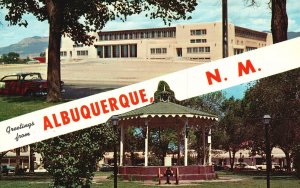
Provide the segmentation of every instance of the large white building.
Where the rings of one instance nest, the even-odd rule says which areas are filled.
[[[222,23],[218,22],[213,23],[181,24],[172,27],[142,29],[111,31],[104,31],[97,33],[91,33],[95,37],[94,46],[75,45],[75,43],[68,38],[63,38],[61,48],[61,60],[65,59],[69,60],[76,59],[97,58],[101,59],[106,58],[127,58],[150,59],[184,59],[202,61],[211,61],[222,58]],[[249,29],[236,26],[232,24],[228,24],[228,42],[229,56],[245,52],[272,44],[272,35],[268,33],[256,31]]]

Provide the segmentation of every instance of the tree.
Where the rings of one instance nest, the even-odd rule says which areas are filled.
[[[54,177],[53,187],[66,187],[68,188],[81,186],[82,187],[89,187],[96,170],[96,164],[103,156],[107,149],[111,147],[110,144],[114,144],[115,135],[112,130],[112,127],[104,124],[97,126],[54,138],[38,143],[36,149],[42,155],[44,166],[48,171],[50,175]]]
[[[286,0],[270,0],[269,3],[269,7],[270,5],[272,15],[271,22],[271,28],[273,40],[273,43],[276,43],[281,42],[287,40],[288,19],[286,8]],[[257,0],[245,0],[245,1],[248,5],[253,6],[257,4]]]
[[[175,152],[171,149],[173,148],[172,146],[178,145],[177,142],[177,135],[176,130],[175,130],[171,128],[154,128],[150,130],[150,150],[158,160],[158,164],[155,165],[163,165],[164,163],[164,158],[168,152]]]
[[[180,102],[180,104],[186,106],[190,107],[190,108],[215,114],[220,118],[223,114],[221,107],[225,99],[224,94],[220,91],[219,91],[188,99]],[[190,135],[190,139],[191,147],[195,149],[197,153],[197,164],[201,164],[201,160],[204,156],[203,157],[204,150],[203,152],[202,138],[201,134],[203,130],[201,126],[195,126],[192,131]],[[222,141],[222,134],[219,134],[223,132],[218,129],[220,129],[218,123],[214,123],[211,128],[212,128],[212,143],[214,148],[220,148],[220,146],[223,142]]]
[[[1,173],[2,169],[2,164],[1,166],[2,158],[9,152],[7,151],[3,152],[0,152],[0,173],[1,171],[0,176],[0,181],[2,177],[2,171]]]
[[[234,164],[236,152],[243,147],[243,143],[249,140],[248,139],[247,137],[248,133],[247,134],[248,129],[244,126],[243,119],[243,112],[241,106],[242,101],[241,100],[237,100],[232,97],[229,99],[225,100],[223,104],[222,109],[224,113],[224,117],[221,118],[219,125],[219,130],[220,130],[219,134],[222,139],[221,139],[220,143],[222,143],[222,149],[229,152],[229,157],[231,168],[232,170]]]
[[[10,52],[7,54],[3,54],[2,57],[2,61],[8,64],[11,64],[18,63],[19,59],[19,54],[14,52]]]
[[[130,158],[132,167],[133,166],[137,165],[136,161],[137,157],[135,154],[135,152],[140,151],[144,149],[144,139],[141,130],[137,128],[131,127],[129,127],[125,133],[125,139],[124,146],[130,153]],[[124,154],[123,156],[125,156]]]
[[[185,19],[189,19],[188,13],[194,10],[197,4],[197,0],[186,0],[182,1],[174,0],[167,1],[155,0],[132,1],[122,0],[107,1],[93,0],[86,1],[82,0],[66,1],[68,0],[47,0],[43,1],[39,0],[26,0],[22,1],[16,0],[4,0],[0,2],[0,7],[4,7],[8,9],[8,13],[4,18],[13,25],[27,26],[27,21],[22,19],[24,14],[31,13],[40,21],[48,21],[49,25],[49,36],[48,59],[48,69],[47,76],[49,87],[47,99],[49,101],[57,101],[61,99],[60,84],[61,77],[60,62],[60,44],[62,35],[68,35],[74,42],[90,45],[93,43],[93,37],[86,34],[89,32],[100,30],[105,26],[108,21],[118,18],[124,21],[128,16],[144,12],[151,18],[162,18],[165,23],[170,23],[171,20]]]
[[[264,136],[261,130],[262,126],[261,120],[264,114],[269,114],[272,118],[270,130],[271,147],[278,147],[282,149],[286,156],[288,170],[290,170],[291,154],[293,149],[300,140],[298,136],[300,128],[300,102],[299,98],[300,90],[300,68],[284,73],[259,80],[254,86],[248,89],[243,103],[245,111],[245,123],[252,127],[252,131],[253,149],[261,153],[264,151]]]

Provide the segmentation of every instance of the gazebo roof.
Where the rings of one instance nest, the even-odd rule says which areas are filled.
[[[197,110],[196,110],[170,102],[157,102],[128,112],[120,115],[119,114],[119,118],[124,119],[128,119],[140,117],[141,118],[145,118],[149,116],[152,117],[156,116],[160,117],[164,116],[167,117],[171,116],[173,117],[177,116],[182,117],[182,116],[191,117],[203,118],[205,119],[218,120],[217,116],[209,113]]]

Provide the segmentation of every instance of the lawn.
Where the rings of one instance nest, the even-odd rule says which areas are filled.
[[[261,176],[247,176],[229,175],[235,178],[241,178],[244,180],[237,182],[227,182],[211,183],[207,182],[203,183],[193,183],[190,185],[183,185],[179,187],[192,188],[204,188],[202,187],[209,188],[266,188],[266,183],[265,178]],[[4,180],[0,181],[0,187],[3,188],[17,187],[18,188],[30,188],[28,187],[37,188],[44,188],[48,187],[51,180],[46,178],[47,179],[31,180]],[[285,176],[283,177],[271,177],[271,188],[300,188],[300,180],[290,176]],[[144,185],[143,182],[136,182],[118,181],[118,187],[125,188],[134,188],[143,187],[147,188],[153,187],[157,187],[156,182],[150,182],[152,185]],[[113,187],[113,180],[104,180],[93,184],[91,188],[109,188]],[[105,173],[97,173],[97,175],[110,175]],[[221,178],[224,175],[220,175]],[[146,183],[149,184],[149,182]]]
[[[0,122],[11,118],[38,110],[55,105],[54,103],[47,103],[44,98],[32,98],[28,97],[10,96],[8,97],[0,96]]]

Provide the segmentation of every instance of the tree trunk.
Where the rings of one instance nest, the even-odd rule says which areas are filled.
[[[235,159],[235,155],[236,151],[234,150],[232,150],[232,157],[231,155],[231,151],[229,148],[229,154],[230,168],[232,172],[233,170],[233,168]]]
[[[63,1],[50,0],[46,0],[46,4],[49,17],[49,36],[48,59],[47,79],[48,83],[48,90],[47,101],[50,102],[55,102],[60,101],[62,97],[61,94],[61,78],[60,55],[60,47],[62,31],[63,17]]]
[[[22,148],[17,148],[16,151],[16,162],[15,171],[15,175],[19,175],[20,173],[20,149]]]
[[[287,40],[288,19],[288,18],[286,10],[286,0],[272,0],[272,12],[271,29],[273,37],[273,43],[276,43]]]
[[[284,151],[286,157],[287,165],[287,171],[290,172],[291,172],[291,157],[289,152],[288,151]]]

